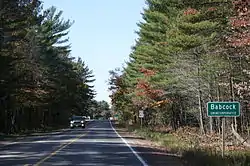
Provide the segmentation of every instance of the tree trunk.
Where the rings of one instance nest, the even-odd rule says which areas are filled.
[[[200,128],[201,134],[204,134],[205,133],[204,129],[203,120],[202,108],[201,101],[201,92],[199,91],[198,95],[199,105],[199,109],[200,123]]]
[[[5,0],[0,0],[0,11],[3,7],[3,1]]]
[[[213,117],[209,117],[209,122],[210,130],[210,134],[214,133],[213,132]],[[211,88],[211,84],[209,84],[209,101],[212,101]]]
[[[234,85],[233,81],[233,77],[232,75],[233,69],[232,64],[230,58],[228,58],[230,69],[229,79],[230,89],[231,101],[234,101],[235,99],[234,94],[233,83]],[[237,118],[235,117],[233,118],[235,131],[237,132]]]
[[[171,119],[172,123],[172,127],[175,131],[177,129],[176,126],[177,125],[176,122],[175,113],[174,108],[174,104],[172,104],[172,121]]]
[[[234,101],[235,99],[233,85],[233,78],[230,73],[230,89],[231,97],[231,101]],[[237,128],[237,119],[235,116],[233,119],[234,123],[234,127],[236,132],[238,131]]]
[[[221,121],[219,116],[217,119],[217,125],[219,134],[221,134]],[[217,85],[217,101],[220,101],[220,88],[218,82]],[[219,76],[220,76],[220,75],[219,74]]]
[[[198,94],[199,108],[200,123],[200,130],[201,134],[205,134],[205,132],[203,122],[202,106],[201,89],[200,82],[200,77],[199,79],[200,75],[200,60],[198,63],[197,73],[198,75]]]
[[[184,111],[182,107],[182,105],[180,102],[180,118],[179,116],[180,120],[180,124],[181,126],[184,125],[183,116],[184,118]],[[181,100],[179,101],[181,102]]]

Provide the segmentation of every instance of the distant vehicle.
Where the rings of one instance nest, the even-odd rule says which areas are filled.
[[[70,120],[70,128],[79,127],[85,128],[86,124],[86,121],[84,117],[82,116],[72,116],[72,118]]]
[[[84,119],[86,119],[86,121],[91,121],[91,120],[90,116],[88,116]]]

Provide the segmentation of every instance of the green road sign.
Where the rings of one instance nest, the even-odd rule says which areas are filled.
[[[207,105],[207,115],[210,117],[235,117],[240,116],[240,103],[238,102],[208,102]]]

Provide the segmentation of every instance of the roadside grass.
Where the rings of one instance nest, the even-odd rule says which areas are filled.
[[[153,131],[149,129],[145,128],[141,129],[138,125],[136,126],[125,126],[121,124],[115,126],[119,127],[125,127],[130,132],[132,132],[144,138],[152,141],[156,143],[161,146],[166,147],[168,152],[173,153],[180,155],[185,165],[190,166],[250,166],[250,153],[249,149],[231,149],[227,148],[225,154],[224,158],[222,158],[220,149],[216,147],[211,146],[209,147],[200,145],[199,139],[195,137],[186,138],[180,137],[175,133],[166,133],[158,131]]]

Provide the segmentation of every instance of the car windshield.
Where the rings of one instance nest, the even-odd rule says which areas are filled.
[[[71,118],[73,119],[71,120],[83,120],[83,117],[79,116],[75,116]]]

